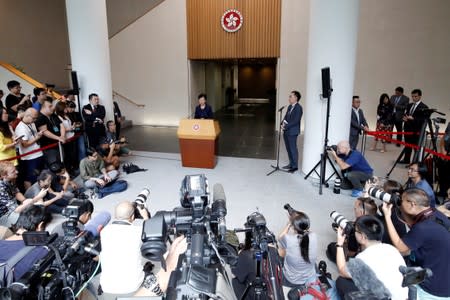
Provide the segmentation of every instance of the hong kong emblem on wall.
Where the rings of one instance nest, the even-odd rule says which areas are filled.
[[[238,10],[234,9],[228,9],[230,10],[226,10],[222,16],[221,20],[221,24],[223,29],[228,32],[235,32],[239,30],[242,26],[243,21],[243,17],[241,13]]]

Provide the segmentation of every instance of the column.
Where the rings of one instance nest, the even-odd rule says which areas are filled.
[[[106,112],[106,120],[113,120],[113,108],[112,87],[108,30],[107,25],[106,4],[105,0],[66,0],[66,9],[70,50],[72,65],[72,70],[77,72],[80,89],[80,99],[81,105],[88,103],[88,95],[92,93],[98,94],[100,98],[100,103],[105,106]]]
[[[341,140],[347,140],[349,135],[356,55],[359,7],[359,0],[336,1],[332,0],[310,0],[310,14],[307,77],[307,94],[305,106],[305,132],[302,155],[302,171],[307,174],[320,159],[320,155],[322,152],[325,135],[327,104],[327,100],[322,100],[320,96],[322,92],[321,69],[325,67],[330,67],[333,92],[331,97],[330,108],[329,130],[328,135],[329,145],[335,144]],[[331,169],[327,166],[327,172]]]

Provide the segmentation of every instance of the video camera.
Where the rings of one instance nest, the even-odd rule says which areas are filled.
[[[80,232],[76,226],[78,233],[74,234],[76,230],[72,225],[75,219],[80,215],[80,211],[74,207],[69,207],[65,210],[65,214],[70,219],[64,223],[70,224],[63,228],[69,234],[61,237],[56,234],[51,235],[47,232],[25,232],[22,237],[26,246],[47,246],[49,251],[44,257],[36,262],[31,269],[15,282],[14,282],[6,289],[0,292],[0,299],[16,300],[53,299],[72,299],[80,293],[86,286],[88,281],[98,268],[99,263],[93,260],[93,257],[99,255],[99,240],[95,233],[90,231],[96,230],[87,228]]]
[[[245,299],[251,287],[255,290],[253,294],[261,296],[260,297],[259,299],[273,299],[275,300],[284,299],[281,274],[282,264],[280,258],[279,260],[277,249],[273,247],[269,247],[269,244],[276,246],[276,239],[274,234],[267,228],[265,217],[259,212],[254,212],[247,217],[247,221],[244,225],[245,229],[235,229],[234,232],[246,232],[251,234],[251,247],[254,252],[254,258],[256,261],[256,277],[254,282],[249,283],[241,299]],[[288,203],[283,207],[289,211],[296,212]],[[267,298],[261,297],[263,294]]]
[[[436,117],[432,119],[433,122],[439,124],[444,124],[446,123],[446,119],[441,117]]]
[[[203,299],[204,295],[215,294],[224,288],[231,291],[231,295],[235,295],[228,283],[228,276],[225,270],[225,263],[237,262],[237,254],[231,247],[226,244],[225,238],[226,232],[225,217],[227,212],[225,197],[222,186],[218,183],[214,187],[214,198],[211,208],[208,207],[210,196],[208,181],[204,174],[199,175],[188,175],[183,179],[180,190],[180,206],[171,211],[158,211],[151,219],[144,221],[143,227],[141,253],[144,257],[152,261],[160,261],[163,268],[166,268],[163,256],[167,250],[166,244],[170,235],[185,235],[188,245],[185,255],[180,257],[177,270],[171,274],[167,295],[167,299],[180,299],[184,297],[195,299],[199,298]]]

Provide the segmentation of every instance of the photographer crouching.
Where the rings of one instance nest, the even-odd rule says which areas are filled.
[[[332,155],[342,172],[345,180],[341,183],[341,189],[352,189],[351,197],[361,197],[363,194],[364,183],[373,176],[373,170],[362,154],[356,150],[352,150],[348,141],[340,141],[335,148],[332,146],[327,149]]]
[[[402,287],[402,275],[399,271],[399,266],[405,266],[405,262],[399,252],[392,246],[381,242],[383,234],[383,224],[374,216],[361,216],[356,220],[355,229],[355,237],[362,250],[355,258],[346,262],[343,247],[346,237],[342,228],[338,226],[336,248],[337,248],[336,261],[340,276],[335,283],[340,296],[343,300],[345,295],[357,291],[370,293],[378,299],[384,299],[403,300],[408,298],[408,289]],[[369,299],[369,295],[365,298]]]
[[[151,271],[152,265],[148,263],[142,256],[140,250],[142,243],[141,237],[142,233],[142,227],[135,222],[137,212],[141,216],[143,220],[147,220],[151,217],[148,211],[143,205],[136,205],[135,202],[124,201],[117,205],[115,209],[115,221],[105,227],[101,232],[102,250],[100,256],[102,271],[100,278],[101,289],[108,294],[117,294],[123,296],[134,295],[137,291],[139,296],[150,295],[161,296],[166,290],[171,272],[175,269],[177,262],[178,256],[186,250],[186,242],[184,237],[178,237],[173,243],[166,261],[167,267],[165,271],[161,270],[158,274],[154,275]]]
[[[403,192],[400,205],[400,210],[404,219],[408,224],[410,229],[401,239],[391,220],[392,208],[392,204],[383,203],[383,212],[385,217],[387,229],[393,245],[404,255],[409,255],[409,260],[412,264],[424,268],[428,268],[432,271],[433,275],[421,283],[417,287],[417,294],[419,299],[448,299],[450,296],[450,264],[449,260],[450,246],[450,222],[444,214],[430,207],[430,200],[426,193],[420,189],[413,188]]]

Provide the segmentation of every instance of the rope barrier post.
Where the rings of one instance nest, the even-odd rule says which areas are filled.
[[[363,131],[363,135],[361,143],[361,152],[364,157],[365,155],[365,151],[367,138],[367,134],[366,131]]]
[[[58,143],[60,158],[61,162],[64,163],[64,157],[63,153],[62,144],[63,143],[59,142]]]

